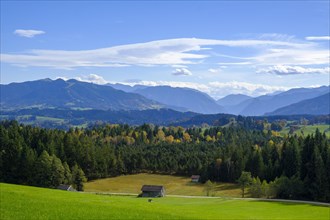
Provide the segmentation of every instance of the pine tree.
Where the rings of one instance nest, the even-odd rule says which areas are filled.
[[[300,159],[297,141],[292,137],[290,139],[284,142],[282,152],[282,159],[281,161],[283,174],[290,178],[291,177],[294,175],[299,175],[300,169]]]
[[[44,150],[38,158],[35,164],[34,165],[34,185],[45,187],[50,187],[51,185],[52,165],[52,157],[49,156],[48,152]]]
[[[83,171],[76,163],[72,168],[72,180],[74,188],[78,191],[84,191],[84,184],[87,180]]]
[[[67,163],[65,162],[63,163],[64,173],[64,178],[63,182],[64,184],[68,184],[68,185],[72,183],[72,176],[71,171]]]
[[[55,188],[60,185],[60,184],[64,182],[64,175],[65,171],[63,166],[61,160],[54,155],[52,156],[51,173],[51,181],[50,186]]]

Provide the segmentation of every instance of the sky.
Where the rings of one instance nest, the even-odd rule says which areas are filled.
[[[257,96],[299,87],[316,87],[329,84],[330,51],[329,22],[330,1],[237,1],[44,1],[1,1],[1,84],[5,84],[49,78],[76,79],[100,84],[111,83],[122,83],[130,85],[140,84],[153,86],[158,85],[168,85],[176,87],[187,87],[197,89],[208,94],[216,100],[229,94],[242,94]]]

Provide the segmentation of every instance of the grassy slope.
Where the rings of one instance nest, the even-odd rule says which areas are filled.
[[[316,129],[318,128],[319,129],[321,133],[325,132],[327,137],[330,137],[330,126],[328,125],[312,125],[302,126],[301,124],[300,128],[295,131],[294,134],[301,135],[303,130],[303,133],[306,137],[309,134],[314,134]],[[280,132],[282,134],[288,134],[291,128],[287,127]]]
[[[197,183],[191,183],[191,179],[186,177],[181,177],[166,175],[147,174],[143,174],[139,174],[133,175],[122,176],[111,178],[101,179],[89,182],[85,184],[85,191],[94,192],[104,192],[127,193],[133,193],[137,194],[141,192],[142,185],[165,185],[166,193],[170,195],[191,195],[200,196],[205,195],[203,184]],[[222,184],[217,184],[216,191],[214,195],[216,196],[241,197],[241,191],[238,185],[234,184],[226,183],[220,183]]]
[[[179,198],[158,198],[149,203],[146,198],[140,198],[129,196],[106,196],[90,194],[70,192],[32,187],[7,184],[0,183],[1,195],[0,219],[301,219],[329,219],[329,207],[316,206],[304,204],[290,204],[275,202],[253,201],[225,199]]]

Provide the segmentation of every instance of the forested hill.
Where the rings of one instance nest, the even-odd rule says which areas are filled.
[[[165,126],[181,126],[185,127],[204,126],[225,126],[229,124],[233,124],[241,126],[248,129],[252,129],[263,130],[270,123],[274,130],[284,129],[282,128],[290,122],[290,124],[299,124],[301,120],[307,120],[311,124],[330,124],[330,115],[292,115],[248,117],[238,116],[230,114],[216,114],[204,115],[191,112],[180,112],[169,109],[157,109],[139,110],[123,111],[101,110],[83,110],[61,109],[47,109],[31,108],[12,111],[1,111],[0,118],[3,120],[7,119],[16,120],[22,123],[48,128],[55,128],[68,130],[69,128],[77,126],[87,126],[102,122],[103,123],[119,124],[140,125],[147,123]],[[281,126],[279,127],[279,121]]]
[[[243,171],[250,171],[253,177],[257,177],[257,183],[272,186],[272,195],[277,198],[304,199],[330,202],[330,148],[329,139],[317,130],[314,135],[300,136],[281,136],[275,131],[260,131],[243,129],[235,126],[223,127],[202,128],[162,127],[147,125],[132,127],[125,125],[105,125],[87,129],[72,129],[68,131],[48,129],[21,125],[14,121],[3,121],[0,125],[1,155],[1,165],[0,181],[4,182],[26,184],[47,187],[55,187],[61,183],[74,184],[79,190],[83,190],[84,176],[91,179],[143,172],[152,172],[185,175],[200,174],[203,181],[209,180],[227,182],[236,182]]]

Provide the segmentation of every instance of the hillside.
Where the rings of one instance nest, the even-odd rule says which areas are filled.
[[[23,109],[15,111],[2,111],[0,115],[0,119],[15,119],[26,124],[33,124],[45,127],[54,128],[54,127],[67,129],[72,126],[91,124],[102,121],[104,123],[120,124],[141,125],[145,123],[150,123],[160,125],[166,125],[177,122],[187,120],[194,116],[198,115],[197,113],[189,112],[181,112],[170,109],[159,109],[137,110],[123,111],[101,110],[84,110],[58,109],[46,109],[33,108],[29,109]]]
[[[147,98],[166,105],[175,107],[176,108],[180,108],[184,110],[198,113],[209,114],[216,113],[220,113],[225,110],[214,101],[211,97],[206,94],[194,89],[186,88],[176,88],[168,86],[155,86],[153,87],[149,87],[141,89],[138,89],[132,92],[142,95]]]
[[[274,111],[277,109],[299,102],[307,99],[311,99],[325,94],[329,92],[329,86],[323,86],[318,88],[306,88],[292,89],[282,93],[274,95],[266,95],[255,98],[240,112],[241,115],[250,116],[257,116],[264,115],[265,113]]]
[[[145,198],[139,198],[132,196],[109,196],[81,193],[70,192],[40,188],[0,183],[1,197],[1,205],[0,207],[1,219],[218,219],[220,215],[222,219],[300,219],[329,219],[329,213],[328,207],[305,204],[248,200],[237,200],[225,198],[215,198],[211,199],[203,198],[179,198],[175,197],[155,198],[150,202]]]
[[[330,114],[330,93],[327,93],[327,94],[314,98],[306,100],[281,108],[278,109],[270,113],[267,113],[267,115],[293,115],[304,114],[319,115],[323,115]]]
[[[36,107],[41,108],[63,108],[80,109],[127,110],[132,110],[153,109],[163,107],[158,103],[137,94],[128,93],[114,89],[109,86],[105,86],[73,80],[65,81],[61,79],[53,80],[45,79],[41,80],[19,83],[13,83],[6,85],[1,85],[1,106],[2,110],[7,109],[16,109]]]

